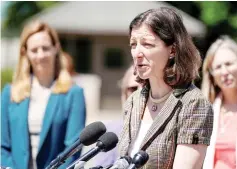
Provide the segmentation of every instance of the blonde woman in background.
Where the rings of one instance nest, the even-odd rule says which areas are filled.
[[[10,167],[14,169],[43,169],[62,152],[77,140],[81,131],[85,125],[86,112],[83,89],[73,84],[70,75],[66,68],[66,58],[62,53],[57,33],[45,23],[36,21],[25,26],[21,35],[20,43],[19,60],[12,84],[5,86],[1,96],[1,166]],[[60,168],[65,168],[80,155],[80,151],[67,160]]]
[[[203,167],[205,169],[237,169],[236,165],[237,157],[237,93],[237,44],[233,40],[226,36],[222,36],[222,37],[218,39],[212,44],[207,52],[204,62],[203,67],[203,73],[202,90],[204,95],[213,103],[214,115],[214,124],[213,131],[211,139],[211,143],[208,148],[205,160]]]

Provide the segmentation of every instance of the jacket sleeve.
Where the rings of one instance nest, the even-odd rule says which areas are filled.
[[[70,146],[78,139],[81,132],[85,126],[86,116],[86,108],[84,94],[83,89],[77,86],[74,86],[71,92],[73,92],[69,95],[72,97],[68,103],[69,105],[70,103],[69,115],[67,125],[66,135],[64,140],[65,148],[66,149]],[[67,159],[65,163],[61,166],[60,165],[59,169],[64,169],[68,166],[74,161],[79,158],[80,154],[80,152],[76,153],[71,157]]]
[[[8,86],[5,86],[1,94],[1,162],[0,166],[15,168],[15,167],[11,152],[11,140],[10,136],[9,117],[9,111],[8,113],[10,102],[10,85],[6,85]]]
[[[183,110],[179,114],[178,133],[177,144],[204,144],[208,146],[209,145],[213,127],[213,111],[212,106],[207,100],[203,98],[197,98],[199,99],[194,98],[196,99],[191,99],[188,104],[184,106]]]

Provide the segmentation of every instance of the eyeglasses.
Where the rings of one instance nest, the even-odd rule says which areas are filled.
[[[138,86],[130,86],[132,87],[127,87],[126,91],[127,89],[127,92],[131,92],[132,93],[138,89]]]
[[[221,72],[224,66],[227,71],[232,71],[233,69],[237,69],[237,59],[235,60],[231,62],[227,62],[217,65],[213,68],[210,69],[210,73],[213,75],[217,75],[222,73]]]

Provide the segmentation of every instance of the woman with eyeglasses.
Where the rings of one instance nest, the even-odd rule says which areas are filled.
[[[236,160],[237,162],[237,46],[236,42],[231,39],[227,36],[222,36],[213,43],[208,50],[204,61],[203,68],[203,73],[202,90],[204,95],[213,103],[214,115],[214,125],[211,139],[211,143],[207,151],[203,169],[237,169]]]

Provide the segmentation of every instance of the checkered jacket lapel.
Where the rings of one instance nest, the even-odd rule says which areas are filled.
[[[131,141],[137,139],[135,138],[139,129],[142,116],[144,112],[147,101],[149,96],[149,92],[150,88],[147,84],[143,89],[135,92],[132,95],[127,101],[124,108],[124,123],[123,127],[124,127],[120,136],[120,141],[125,139],[128,144],[124,145],[119,144],[120,146],[120,150],[121,156],[128,155],[128,151]],[[186,88],[179,88],[174,90],[172,95],[168,98],[166,106],[162,107],[161,113],[165,115],[161,119],[160,115],[155,118],[155,123],[150,127],[152,128],[151,132],[147,133],[142,143],[141,148],[144,149],[149,146],[150,143],[149,140],[156,135],[159,134],[159,129],[164,126],[163,125],[166,121],[170,117],[171,113],[176,111],[176,109],[181,101],[178,98],[189,89]],[[132,128],[131,125],[131,120],[135,118],[135,123],[134,121]],[[138,113],[132,113],[132,111],[135,112],[140,112]],[[140,105],[135,105],[135,104],[139,104]]]
[[[142,150],[146,150],[146,149],[152,142],[154,137],[155,139],[163,130],[166,125],[172,117],[176,111],[180,111],[182,107],[182,103],[179,98],[184,93],[189,89],[187,88],[176,88],[167,100],[160,112],[156,117],[151,127],[148,131],[140,147]],[[145,103],[140,104],[144,106],[142,114],[143,114],[145,108],[146,102],[143,102]],[[146,100],[147,102],[147,99],[140,99],[142,100]],[[145,96],[148,97],[148,94]]]
[[[134,106],[140,109],[136,110],[140,113],[134,113],[133,115],[135,118],[134,129],[131,135],[132,135],[132,140],[136,139],[135,136],[136,136],[140,126],[141,120],[142,117],[145,110],[146,104],[148,99],[149,91],[149,86],[145,86],[141,91],[141,92],[138,99],[140,100],[136,103],[139,104],[139,105]]]
[[[172,93],[166,102],[164,106],[154,120],[154,121],[151,127],[148,131],[142,143],[140,148],[144,150],[152,143],[154,137],[155,139],[159,133],[161,133],[166,125],[172,117],[175,112],[176,112],[179,107],[180,110],[182,104],[179,99],[177,99]]]

